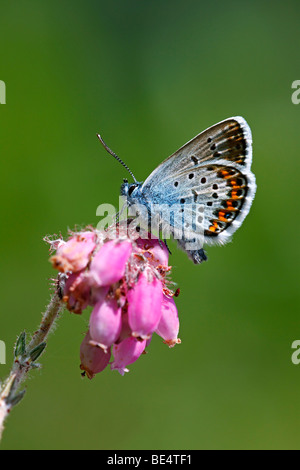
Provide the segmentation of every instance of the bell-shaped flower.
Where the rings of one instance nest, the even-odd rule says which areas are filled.
[[[90,319],[89,328],[90,326],[90,333],[93,343],[106,350],[119,338],[122,325],[122,310],[118,305],[116,299],[107,297],[107,289],[103,289],[102,298],[99,298],[93,309]]]
[[[96,241],[96,236],[94,232],[90,231],[86,231],[88,232],[77,233],[65,243],[60,245],[57,250],[55,255],[50,258],[50,260],[55,268],[62,272],[66,272],[70,271],[74,273],[79,271],[85,268],[90,260],[90,256],[96,246],[95,239]]]
[[[157,327],[160,320],[163,294],[161,281],[154,276],[149,270],[146,270],[140,274],[137,282],[128,292],[127,296],[128,300],[128,317],[129,325],[132,331],[133,336],[144,339],[148,339]]]
[[[112,349],[114,359],[110,366],[112,370],[116,369],[122,375],[129,371],[127,368],[128,365],[134,362],[138,359],[145,349],[146,345],[146,340],[140,341],[133,337],[130,337],[125,339],[119,343],[114,345]]]
[[[155,331],[158,335],[162,337],[165,343],[170,347],[176,346],[174,344],[178,344],[182,341],[178,338],[179,326],[179,321],[177,308],[173,298],[164,295],[162,305],[162,310],[160,320],[158,325]]]
[[[157,239],[152,239],[150,238],[145,240],[143,239],[136,239],[137,246],[140,251],[151,264],[155,266],[161,265],[167,267],[168,265],[169,253],[167,248],[165,244]]]
[[[91,278],[97,286],[107,286],[118,282],[124,275],[126,267],[126,264],[132,252],[132,244],[130,240],[117,241],[113,240],[105,243],[101,246],[100,250],[96,253],[91,262],[89,274]]]
[[[80,349],[80,358],[81,362],[80,369],[85,372],[85,373],[90,380],[98,373],[102,372],[107,366],[110,360],[111,355],[111,351],[104,352],[104,350],[96,346],[90,345],[91,337],[89,331],[85,337],[81,344]]]
[[[90,286],[86,283],[86,279],[84,271],[80,271],[78,272],[69,274],[66,280],[64,288],[63,297],[63,301],[66,302],[68,310],[72,312],[72,313],[81,314],[84,309],[90,304],[91,300],[91,291]]]

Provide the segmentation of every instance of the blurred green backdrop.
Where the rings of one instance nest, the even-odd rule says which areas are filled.
[[[109,369],[91,381],[81,379],[79,368],[79,347],[88,322],[88,311],[82,317],[65,313],[58,323],[56,332],[50,337],[47,352],[42,359],[43,369],[34,373],[26,385],[26,399],[10,414],[1,449],[159,449],[300,448],[300,367],[291,363],[291,343],[300,337],[299,298],[299,218],[296,206],[299,188],[299,138],[300,106],[291,104],[292,82],[300,77],[299,50],[299,25],[300,3],[296,1],[179,1],[37,1],[1,2],[0,29],[0,77],[7,85],[7,104],[0,107],[1,203],[1,301],[0,338],[7,344],[7,365],[0,365],[0,374],[3,378],[11,368],[13,343],[21,329],[33,332],[50,295],[48,278],[55,274],[48,261],[48,250],[42,239],[44,235],[66,231],[78,224],[97,224],[96,207],[103,202],[117,204],[119,188],[126,171],[106,154],[97,140],[95,133],[101,131],[108,144],[127,162],[139,179],[143,179],[166,157],[206,127],[233,115],[244,115],[252,129],[254,142],[254,171],[257,177],[258,191],[250,214],[230,245],[208,249],[209,262],[197,267],[172,245],[173,278],[182,290],[177,302],[181,321],[181,345],[169,350],[158,337],[153,340],[148,354],[130,367],[130,373],[123,377]]]

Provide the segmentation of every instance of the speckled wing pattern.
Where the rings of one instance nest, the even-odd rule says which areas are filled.
[[[170,206],[176,204],[181,206],[182,217],[176,217],[172,222],[173,232],[184,229],[184,239],[178,244],[184,249],[184,241],[197,237],[202,229],[204,244],[223,244],[230,240],[233,233],[238,229],[249,212],[256,190],[255,175],[251,172],[252,154],[252,138],[250,129],[246,121],[241,117],[231,117],[209,128],[196,136],[158,166],[146,180],[142,187],[142,193],[155,204],[162,204]],[[191,252],[186,251],[196,264],[203,261],[201,253]]]

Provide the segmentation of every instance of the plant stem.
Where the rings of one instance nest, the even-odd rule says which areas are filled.
[[[23,355],[15,358],[12,368],[7,378],[0,388],[0,441],[1,439],[4,427],[4,422],[13,406],[14,406],[22,399],[24,392],[18,392],[19,387],[24,380],[26,379],[28,372],[36,366],[30,356],[30,352],[32,351],[45,341],[53,326],[55,320],[59,314],[63,309],[63,304],[58,294],[59,290],[58,289],[51,299],[46,311],[43,315],[42,320],[37,331],[32,336],[32,338]],[[41,351],[43,351],[44,347],[41,347]]]

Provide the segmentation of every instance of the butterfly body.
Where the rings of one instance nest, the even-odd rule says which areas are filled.
[[[122,184],[121,194],[127,197],[128,205],[138,204],[146,208],[151,217],[159,215],[162,222],[169,224],[172,234],[177,240],[180,247],[185,250],[189,257],[197,264],[207,259],[203,249],[203,244],[223,244],[229,241],[233,233],[239,228],[250,209],[255,193],[256,188],[255,177],[251,171],[252,155],[252,138],[249,126],[242,117],[234,117],[225,120],[209,128],[195,137],[160,164],[150,175],[145,182],[137,182],[130,184],[126,181]],[[187,247],[188,242],[193,243],[197,242],[196,247],[192,246]]]

